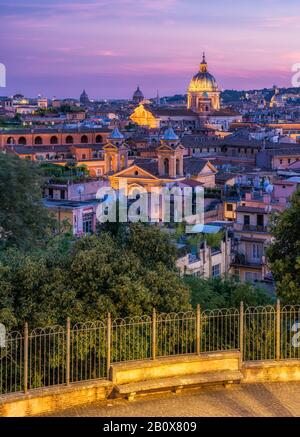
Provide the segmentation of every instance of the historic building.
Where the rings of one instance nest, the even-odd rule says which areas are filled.
[[[103,147],[105,159],[105,163],[106,173],[110,174],[118,172],[124,169],[128,166],[128,148],[125,142],[124,136],[116,126],[113,131],[108,138],[108,143]]]
[[[114,189],[119,189],[122,183],[126,182],[129,191],[137,187],[142,187],[149,190],[153,187],[162,187],[170,184],[181,183],[192,180],[206,187],[214,187],[217,170],[208,160],[196,158],[190,156],[184,157],[185,148],[170,126],[166,131],[161,141],[156,150],[157,154],[157,158],[136,158],[129,167],[126,164],[127,147],[124,143],[124,139],[120,138],[114,148],[109,144],[104,146],[105,159],[106,163],[112,163],[105,165],[108,170],[110,184]],[[112,159],[112,153],[115,155]]]
[[[100,144],[105,142],[111,131],[109,128],[103,127],[81,127],[71,128],[62,126],[64,127],[56,127],[30,128],[6,130],[0,130],[0,149],[4,149],[7,146],[21,145],[24,146],[47,146],[44,148],[51,146],[53,150],[58,146],[77,145],[83,145]]]
[[[156,116],[152,109],[142,104],[139,104],[135,109],[131,115],[130,118],[133,122],[140,126],[144,126],[153,129],[159,128],[159,120]]]
[[[134,103],[134,104],[138,104],[144,100],[144,96],[142,92],[139,87],[140,86],[138,86],[133,95],[132,99]]]
[[[241,115],[235,111],[227,108],[220,108],[220,92],[216,80],[213,75],[209,73],[204,53],[198,74],[194,75],[189,85],[187,96],[187,108],[177,107],[154,107],[142,103],[136,99],[136,103],[140,105],[135,108],[130,117],[131,120],[140,126],[151,128],[161,128],[171,123],[173,128],[188,129],[196,129],[200,127],[207,126],[215,130],[224,131],[228,131],[229,127],[232,122],[241,121]]]
[[[80,96],[80,103],[82,106],[86,106],[90,104],[90,101],[88,96],[85,90],[83,90],[82,94]]]
[[[213,75],[208,72],[208,66],[206,61],[205,54],[203,54],[203,58],[200,64],[199,72],[194,75],[189,85],[187,96],[187,107],[193,111],[197,113],[209,112],[213,110],[220,110],[220,92],[216,81]]]

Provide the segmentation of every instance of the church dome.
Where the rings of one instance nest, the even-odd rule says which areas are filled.
[[[133,95],[133,100],[140,99],[138,100],[143,100],[144,98],[144,96],[142,92],[139,87],[139,85]]]
[[[118,127],[115,127],[111,133],[108,137],[109,140],[120,140],[124,139],[124,138],[123,134],[119,131]]]
[[[179,140],[179,138],[175,133],[172,127],[170,126],[164,133],[163,137],[161,138],[165,141],[175,141]]]
[[[190,83],[188,91],[193,92],[211,92],[218,91],[218,86],[216,81],[213,75],[211,75],[208,71],[205,55],[203,53],[203,59],[200,65],[200,69],[198,73],[194,75]]]

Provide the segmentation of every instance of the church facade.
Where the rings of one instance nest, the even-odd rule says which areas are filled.
[[[128,160],[127,155],[128,149],[124,138],[120,132],[115,130],[109,139],[109,143],[104,146],[105,159],[108,177],[111,187],[117,190],[125,185],[127,190],[126,194],[130,194],[135,188],[140,187],[145,188],[148,192],[154,187],[161,188],[165,186],[172,186],[177,183],[179,187],[192,186],[214,187],[217,170],[208,160],[196,158],[189,156],[184,156],[185,148],[170,126],[165,132],[156,150],[157,154],[157,158],[135,158],[134,161],[127,165]],[[117,139],[111,138],[119,136]]]

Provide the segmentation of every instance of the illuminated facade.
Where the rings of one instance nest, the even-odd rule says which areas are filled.
[[[108,138],[108,143],[103,147],[105,158],[105,166],[107,174],[114,173],[118,172],[128,167],[128,149],[123,136],[117,127],[116,127]]]
[[[143,104],[140,104],[134,111],[131,115],[130,118],[132,121],[140,126],[144,126],[150,128],[154,128],[154,129],[159,127],[159,119],[149,110],[145,108]]]
[[[215,187],[215,176],[217,172],[216,168],[207,160],[191,157],[184,157],[184,153],[185,149],[171,127],[169,127],[166,131],[157,150],[157,159],[151,158],[136,158],[132,164],[114,173],[109,175],[110,184],[114,189],[118,189],[125,181],[129,192],[137,187],[142,187],[149,191],[152,187],[156,187],[160,188],[166,185],[184,182],[187,178],[195,181],[206,187]],[[104,148],[105,154],[109,154],[105,161],[110,158],[110,149],[107,144]]]
[[[188,89],[188,96],[187,107],[197,113],[207,113],[213,110],[220,110],[220,92],[216,81],[214,77],[208,72],[208,68],[207,63],[205,58],[205,54],[203,54],[203,58],[200,67],[199,72],[193,76]]]

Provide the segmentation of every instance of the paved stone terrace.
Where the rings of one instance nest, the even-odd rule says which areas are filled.
[[[258,416],[300,416],[300,382],[292,382],[290,383],[273,383],[241,385],[226,389],[219,387],[199,390],[195,391],[189,390],[180,395],[171,394],[157,395],[129,402],[125,400],[117,400],[101,402],[62,411],[52,416],[66,416],[131,417],[140,416],[144,417],[167,416],[199,416],[205,417],[218,416],[222,417],[231,416],[241,416],[245,417]]]

